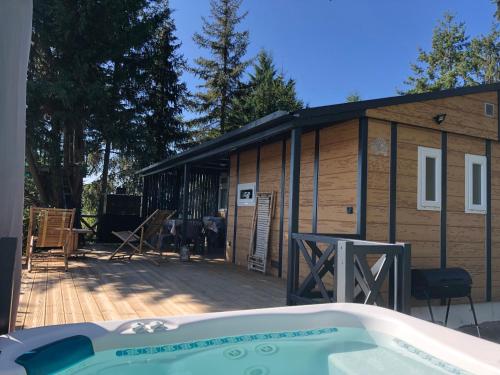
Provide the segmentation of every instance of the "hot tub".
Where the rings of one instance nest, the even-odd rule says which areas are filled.
[[[52,326],[19,331],[12,335],[0,337],[0,375],[57,373],[85,375],[90,374],[109,375],[113,374],[182,375],[244,375],[399,374],[500,374],[500,346],[465,334],[382,308],[356,304],[327,304],[206,314],[202,315]]]

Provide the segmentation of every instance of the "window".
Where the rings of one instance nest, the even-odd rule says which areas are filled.
[[[218,209],[221,210],[226,210],[228,206],[228,176],[226,173],[222,173],[219,178],[219,188],[218,205]]]
[[[495,115],[495,105],[491,103],[485,103],[484,110],[484,112],[485,116],[490,117],[494,117]]]
[[[472,213],[486,213],[486,157],[482,156],[466,154],[465,157],[465,212]]]
[[[441,150],[432,148],[420,147],[418,149],[418,175],[417,198],[417,208],[420,210],[440,210],[441,206]]]

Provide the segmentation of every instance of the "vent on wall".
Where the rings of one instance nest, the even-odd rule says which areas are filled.
[[[485,103],[484,108],[484,112],[485,116],[490,117],[494,117],[495,113],[495,105],[491,103]]]

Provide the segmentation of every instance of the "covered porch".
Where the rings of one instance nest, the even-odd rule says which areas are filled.
[[[92,248],[92,253],[83,258],[70,261],[69,271],[65,273],[60,261],[49,261],[37,265],[31,273],[23,271],[20,304],[15,327],[21,329],[58,324],[180,315],[281,306],[285,306],[286,288],[284,280],[246,271],[240,267],[226,263],[221,259],[204,260],[195,256],[190,263],[179,262],[177,254],[169,256],[169,262],[159,267],[140,257],[136,257],[131,261],[107,261],[111,249],[100,246]]]

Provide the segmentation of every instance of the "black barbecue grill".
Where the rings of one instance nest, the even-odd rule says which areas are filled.
[[[432,299],[447,299],[447,307],[444,325],[447,325],[451,301],[452,298],[459,298],[468,297],[476,327],[478,326],[477,320],[471,294],[472,279],[469,273],[465,270],[461,268],[444,268],[440,269],[412,269],[412,296],[419,300],[426,300],[429,310],[432,322],[435,322],[430,301]]]

